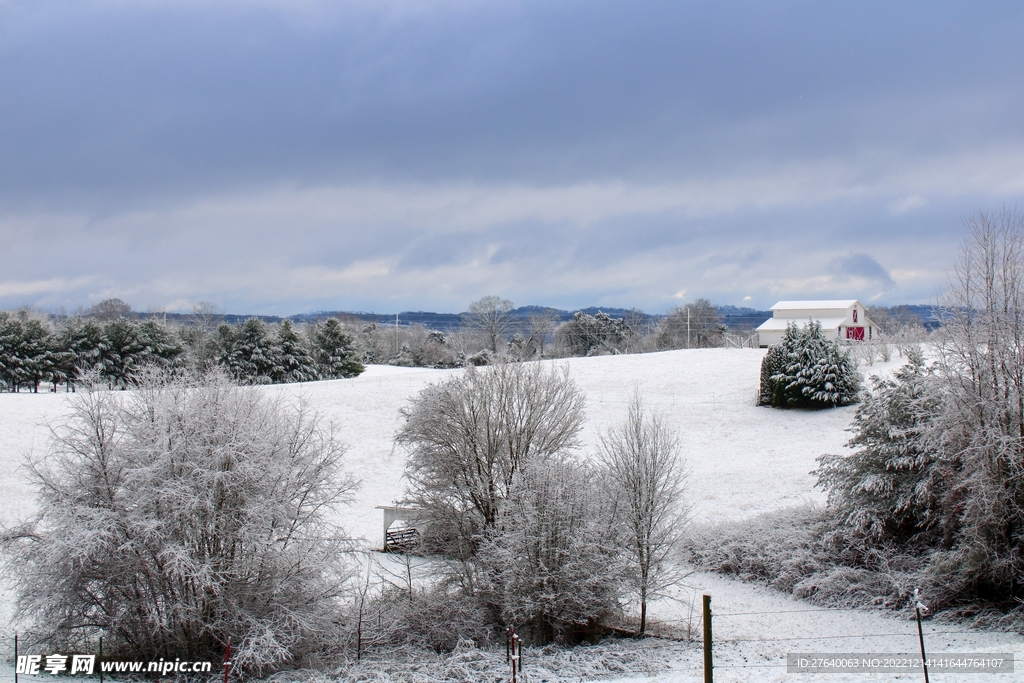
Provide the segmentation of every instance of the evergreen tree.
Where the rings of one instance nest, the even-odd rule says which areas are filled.
[[[139,325],[140,337],[144,345],[144,349],[141,355],[144,362],[157,364],[163,367],[168,367],[174,365],[184,352],[184,348],[171,331],[155,320],[149,320]]]
[[[790,322],[780,344],[771,347],[763,360],[759,404],[778,407],[823,408],[846,405],[856,402],[861,383],[857,367],[847,351],[840,348],[837,342],[825,338],[819,322],[811,320],[802,329]]]
[[[872,378],[872,390],[857,411],[853,430],[855,435],[847,445],[857,449],[852,455],[825,455],[819,458],[818,485],[829,492],[829,506],[846,525],[876,541],[906,541],[935,527],[939,520],[942,479],[936,451],[928,447],[927,438],[937,415],[941,412],[942,400],[933,371],[926,367],[920,349],[910,349],[907,362],[891,379]]]
[[[55,355],[51,345],[50,332],[41,320],[29,319],[23,324],[21,337],[18,352],[21,358],[21,372],[24,383],[32,388],[34,393],[38,393],[39,384],[51,377],[55,366]]]
[[[19,351],[22,335],[22,326],[21,321],[6,312],[0,312],[0,381],[7,390],[13,392],[17,391],[20,385],[23,372],[22,367],[22,361]]]
[[[68,389],[73,391],[75,380],[80,373],[90,370],[100,364],[104,344],[103,329],[93,321],[88,319],[73,318],[68,320],[54,337],[55,359],[54,378],[55,382],[65,382]]]
[[[146,346],[140,326],[133,320],[122,317],[110,321],[104,325],[102,343],[100,349],[100,361],[101,375],[106,378],[111,387],[118,386],[125,389],[132,380],[134,374],[144,362]]]
[[[785,399],[785,382],[777,381],[772,378],[785,372],[788,365],[789,350],[786,342],[789,338],[790,331],[788,328],[782,342],[769,346],[766,354],[761,363],[760,386],[758,405],[765,406],[771,406],[784,405]]]
[[[277,332],[277,345],[278,349],[277,362],[272,378],[276,382],[282,382],[287,383],[317,381],[319,377],[314,359],[296,332],[290,320],[286,319],[279,325]]]
[[[356,377],[366,369],[359,360],[352,338],[344,332],[340,322],[335,318],[330,318],[322,325],[318,325],[314,334],[314,346],[317,364],[320,376],[327,379]]]
[[[267,384],[273,382],[273,377],[279,364],[278,358],[279,350],[270,335],[266,324],[257,318],[249,318],[234,332],[230,353],[227,358],[227,368],[236,380],[243,383]]]
[[[218,327],[212,341],[213,347],[212,355],[215,363],[224,368],[233,376],[235,376],[231,369],[230,359],[234,351],[236,331],[232,326],[226,323],[222,323]]]

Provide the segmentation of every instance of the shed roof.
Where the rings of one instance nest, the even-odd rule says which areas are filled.
[[[779,301],[768,310],[774,311],[778,310],[797,309],[801,310],[816,309],[846,309],[856,304],[861,303],[857,300],[806,300],[802,301]]]

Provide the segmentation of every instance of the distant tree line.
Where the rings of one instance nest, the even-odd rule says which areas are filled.
[[[203,325],[168,326],[155,319],[141,321],[126,316],[131,311],[115,301],[101,304],[83,317],[71,317],[53,324],[48,318],[21,311],[16,313],[0,312],[0,389],[12,392],[24,390],[35,392],[48,383],[54,392],[62,385],[71,392],[80,377],[93,372],[111,388],[125,388],[134,383],[140,369],[153,366],[171,369],[188,369],[202,372],[221,366],[235,381],[245,384],[259,384],[301,382],[357,376],[364,369],[352,338],[338,320],[332,318],[299,332],[287,319],[274,327],[254,317],[239,325],[220,324],[214,331]]]
[[[486,296],[470,304],[461,327],[441,331],[418,324],[369,323],[354,317],[336,317],[295,324],[287,320],[277,323],[254,317],[230,325],[214,304],[201,301],[191,315],[146,319],[120,299],[105,300],[75,316],[52,316],[23,310],[0,314],[0,389],[9,391],[34,390],[48,383],[73,390],[74,379],[81,371],[95,370],[112,386],[126,387],[135,369],[148,364],[201,370],[220,365],[242,383],[282,383],[355,376],[364,364],[441,368],[490,365],[496,362],[651,352],[664,350],[749,345],[755,340],[752,329],[745,333],[730,332],[711,301],[702,297],[656,317],[634,308],[617,317],[604,312],[578,311],[566,321],[553,309],[537,309],[524,319],[513,317],[513,302],[496,296]],[[868,313],[881,330],[875,341],[851,348],[854,360],[870,364],[927,337],[927,331],[917,316],[906,307],[874,308]]]

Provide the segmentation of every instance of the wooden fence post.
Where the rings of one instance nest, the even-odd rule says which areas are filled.
[[[707,594],[703,594],[703,626],[704,648],[704,679],[705,683],[713,683],[712,637],[711,604],[711,596]]]
[[[227,644],[224,662],[224,683],[228,683],[228,679],[231,666],[231,640],[230,636],[228,637]]]
[[[929,683],[925,646],[923,636],[923,632],[921,616],[921,612],[922,608],[926,610],[928,608],[919,601],[919,589],[915,588],[914,594],[915,604],[916,619],[919,636],[920,647],[922,659],[922,663],[925,683]]]

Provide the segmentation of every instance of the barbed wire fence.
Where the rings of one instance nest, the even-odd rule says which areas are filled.
[[[716,647],[727,645],[756,644],[787,644],[798,645],[827,644],[841,641],[858,643],[859,647],[869,648],[879,642],[888,650],[911,652],[916,662],[920,651],[920,665],[919,674],[925,682],[929,683],[929,673],[927,668],[926,639],[941,636],[976,636],[978,631],[938,627],[928,628],[922,624],[924,605],[915,597],[915,626],[902,630],[895,629],[868,633],[824,633],[817,635],[750,637],[713,637],[713,623],[720,619],[728,620],[755,617],[770,617],[818,613],[864,612],[860,610],[828,607],[781,610],[761,610],[711,613],[711,595],[705,593],[698,626],[693,618],[653,621],[652,639],[702,644],[703,665],[686,664],[663,666],[625,667],[610,671],[594,671],[591,675],[579,678],[580,682],[628,676],[660,676],[666,674],[688,674],[707,683],[713,683],[715,670],[737,673],[773,670],[784,671],[791,666],[788,654],[778,654],[778,661],[758,663],[733,663],[732,658],[721,662],[716,661]],[[516,664],[514,683],[532,683],[531,674],[523,668],[521,659],[506,659],[511,664]],[[548,674],[547,667],[541,667],[542,673]]]

